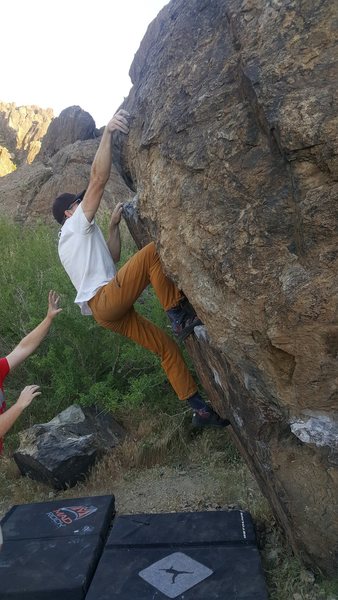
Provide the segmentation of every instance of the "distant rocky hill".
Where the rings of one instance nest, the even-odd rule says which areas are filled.
[[[41,126],[38,117],[34,125],[31,120],[30,127],[27,115],[26,131],[43,132],[42,123],[45,123],[45,136],[40,135],[40,141],[35,141],[35,154],[24,154],[24,148],[28,148],[28,133],[24,136],[24,127],[14,109],[4,114],[11,115],[0,122],[0,136],[7,140],[6,147],[2,153],[4,166],[8,159],[7,165],[11,166],[10,159],[16,152],[17,160],[17,167],[8,168],[6,176],[0,177],[0,213],[10,217],[19,222],[33,222],[37,219],[47,222],[52,221],[51,206],[53,199],[59,194],[65,192],[75,193],[85,188],[88,183],[91,165],[100,141],[103,130],[98,130],[91,115],[77,106],[67,107],[54,119],[51,111],[49,121],[41,119]],[[131,199],[132,193],[126,185],[113,165],[111,176],[104,193],[103,206],[112,206],[119,200],[125,201]],[[28,114],[30,107],[20,107],[21,115]],[[115,156],[118,155],[119,135],[116,135]],[[16,149],[19,139],[22,152]],[[18,122],[17,131],[11,126]]]
[[[35,105],[29,106],[18,106],[14,103],[8,103],[0,102],[0,177],[4,176],[13,171],[19,166],[32,162],[40,150],[42,139],[46,133],[49,126],[54,116],[51,108],[43,109]]]

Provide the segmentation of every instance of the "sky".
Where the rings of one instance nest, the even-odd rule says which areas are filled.
[[[90,113],[99,127],[107,123],[130,90],[131,82],[128,74],[131,63],[148,26],[168,0],[57,0],[17,0],[12,2],[5,2],[1,7],[1,39],[2,55],[0,75],[0,101],[13,102],[17,105],[36,105],[42,108],[52,108],[56,117],[67,106],[78,105]]]

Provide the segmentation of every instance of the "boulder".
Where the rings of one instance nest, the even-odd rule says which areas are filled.
[[[213,407],[231,420],[233,436],[288,535],[294,550],[309,564],[330,573],[336,571],[338,527],[336,501],[338,494],[337,451],[338,369],[338,287],[337,124],[334,16],[334,5],[328,0],[309,3],[248,0],[172,0],[150,25],[130,69],[133,87],[123,106],[132,116],[130,136],[123,141],[119,170],[136,197],[124,214],[139,245],[155,239],[166,271],[185,293],[205,325],[185,342]]]
[[[22,474],[30,477],[35,480],[48,484],[59,490],[74,486],[79,481],[83,480],[97,459],[116,446],[124,439],[126,432],[110,415],[103,413],[92,407],[82,408],[76,405],[72,405],[47,423],[34,425],[30,428],[20,433],[20,446],[14,454],[14,458]]]
[[[85,111],[79,106],[72,106],[63,110],[58,117],[53,120],[48,129],[48,134],[43,138],[40,151],[35,159],[42,162],[46,162],[62,148],[79,140],[84,140],[93,139],[98,136],[94,120],[89,113]]]

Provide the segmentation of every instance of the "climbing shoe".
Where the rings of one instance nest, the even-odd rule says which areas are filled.
[[[226,419],[222,419],[218,414],[209,407],[207,410],[203,409],[198,411],[194,411],[192,419],[192,423],[193,427],[197,428],[214,427],[218,428],[222,428],[226,427],[230,425],[230,421]]]
[[[173,308],[166,311],[171,322],[172,331],[177,338],[181,341],[185,340],[193,331],[196,326],[204,324],[197,316],[193,308],[189,302],[185,297],[177,306]]]

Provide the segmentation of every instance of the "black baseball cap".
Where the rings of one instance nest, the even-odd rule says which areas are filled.
[[[53,215],[56,220],[59,224],[63,225],[65,218],[65,211],[69,209],[70,206],[76,202],[81,202],[85,194],[86,189],[81,192],[82,193],[76,194],[66,193],[62,194],[55,199],[53,203],[52,210]]]

